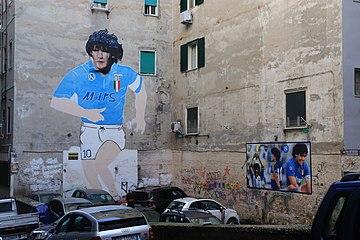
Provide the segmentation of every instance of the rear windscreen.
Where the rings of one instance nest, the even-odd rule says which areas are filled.
[[[147,192],[132,192],[132,193],[134,196],[135,200],[148,200],[149,196]]]
[[[99,231],[103,231],[121,228],[125,228],[130,227],[142,225],[147,225],[147,223],[144,217],[138,217],[136,218],[131,218],[116,220],[99,222]]]

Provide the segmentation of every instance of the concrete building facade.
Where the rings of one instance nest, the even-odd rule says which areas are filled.
[[[135,133],[130,127],[127,131],[126,148],[137,150],[138,178],[137,185],[175,185],[184,189],[189,195],[213,198],[239,212],[243,222],[254,223],[289,224],[295,223],[310,224],[317,208],[328,186],[347,172],[360,172],[359,116],[360,112],[360,43],[356,40],[359,33],[360,2],[350,0],[312,1],[266,0],[251,1],[245,0],[122,1],[106,0],[105,9],[96,9],[103,1],[81,0],[76,3],[61,0],[51,1],[2,0],[1,100],[2,127],[1,152],[1,184],[5,195],[25,194],[35,190],[64,190],[64,152],[79,144],[80,120],[66,116],[50,108],[51,97],[62,77],[76,65],[88,59],[84,47],[89,34],[96,30],[106,28],[117,35],[124,48],[123,64],[139,70],[141,50],[156,52],[156,74],[141,74],[147,90],[146,127],[144,134]],[[312,194],[301,194],[248,188],[246,181],[246,143],[260,142],[305,142],[311,142]],[[305,105],[297,106],[290,98],[292,93],[301,98]],[[127,105],[124,115],[132,117],[131,104]],[[292,109],[302,110],[298,118],[293,119]],[[215,188],[208,185],[213,182],[219,183]]]

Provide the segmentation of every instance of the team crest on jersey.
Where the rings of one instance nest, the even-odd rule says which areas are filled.
[[[95,79],[95,74],[94,73],[90,73],[88,74],[88,78],[90,81],[94,81]]]
[[[114,89],[117,93],[120,89],[120,86],[122,74],[114,74]]]

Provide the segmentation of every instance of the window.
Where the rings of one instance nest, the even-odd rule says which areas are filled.
[[[203,67],[205,66],[205,38],[201,38],[186,44],[182,45],[181,46],[180,67],[180,71],[183,72]]]
[[[203,0],[181,0],[180,3],[180,12],[183,12],[203,3],[205,1]]]
[[[93,11],[93,9],[100,10],[104,10],[108,11],[108,7],[109,1],[107,0],[93,0],[92,9]]]
[[[334,201],[335,205],[334,203],[332,210],[331,208],[331,213],[330,217],[327,221],[325,229],[323,231],[323,236],[327,239],[338,239],[340,236],[343,218],[343,214],[349,198],[349,194],[344,196],[338,196]]]
[[[158,10],[157,6],[158,4],[158,0],[145,0],[145,6],[144,13],[145,15],[156,16],[158,15]]]
[[[9,106],[7,109],[7,134],[11,134],[11,110]]]
[[[13,43],[11,40],[9,43],[9,58],[8,56],[9,62],[9,68],[10,70],[13,66]]]
[[[191,108],[187,108],[186,111],[186,120],[187,118],[186,125],[186,134],[190,135],[193,134],[198,134],[198,107],[193,107]]]
[[[2,61],[3,65],[2,67],[4,68],[2,70],[4,71],[1,73],[5,73],[7,69],[7,60],[6,62],[7,56],[7,51],[6,47],[3,48],[3,52],[2,59],[3,57]]]
[[[290,92],[286,93],[286,127],[305,127],[306,125],[306,112],[305,95],[305,91],[300,91],[298,92]]]
[[[355,96],[360,97],[360,69],[356,68],[354,73],[355,91]]]
[[[156,75],[156,53],[155,51],[141,50],[140,53],[140,70],[140,74]]]

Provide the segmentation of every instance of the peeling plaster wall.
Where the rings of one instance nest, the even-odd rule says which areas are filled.
[[[160,1],[160,17],[143,17],[143,6],[137,1],[111,1],[112,10],[108,17],[104,12],[90,12],[90,0],[79,0],[77,4],[67,1],[16,0],[16,19],[14,141],[15,163],[19,164],[18,171],[14,171],[16,193],[27,192],[32,190],[61,189],[62,179],[62,152],[78,144],[80,119],[49,109],[50,99],[62,76],[75,66],[88,59],[84,47],[89,34],[98,29],[105,27],[119,36],[125,50],[123,63],[137,69],[139,49],[149,48],[157,51],[157,77],[144,76],[148,97],[146,115],[147,128],[143,135],[127,130],[127,149],[138,149],[138,163],[139,185],[172,184],[183,188],[189,195],[213,198],[239,211],[243,222],[270,223],[277,224],[310,223],[321,200],[331,182],[339,179],[343,171],[359,171],[359,157],[341,156],[340,151],[343,147],[343,112],[342,47],[342,5],[340,0],[321,1],[261,0],[227,0],[225,5],[223,1],[209,0],[193,9],[193,24],[187,26],[180,23],[179,1]],[[245,142],[274,141],[275,135],[279,141],[311,141],[312,153],[312,178],[313,195],[307,195],[247,189],[245,178]],[[311,124],[309,133],[298,131],[284,131],[285,121],[285,100],[284,91],[306,87],[307,119]],[[180,45],[205,36],[205,68],[180,74]],[[200,108],[200,136],[177,138],[170,131],[170,122],[178,120],[184,123],[184,108],[196,105]],[[128,119],[132,119],[130,96],[125,114]],[[217,182],[216,188],[211,183]]]
[[[180,18],[178,6],[174,2],[174,79],[171,98],[173,120],[185,121],[184,110],[190,106],[199,106],[199,135],[182,139],[172,138],[173,157],[173,184],[182,186],[190,195],[215,198],[228,206],[238,210],[244,222],[272,223],[277,224],[311,223],[319,203],[331,183],[340,178],[348,161],[340,153],[343,148],[343,125],[342,34],[342,1],[294,1],[286,0],[264,1],[241,1],[231,0],[223,2],[209,0],[192,9],[193,23],[188,25],[180,24],[175,20]],[[246,188],[244,163],[246,142],[266,142],[275,141],[311,141],[312,151],[312,178],[313,195],[307,195],[270,191],[255,190]],[[307,120],[311,125],[309,132],[285,130],[285,91],[304,88],[306,92],[306,108]],[[184,73],[180,73],[180,46],[200,37],[205,37],[205,67]],[[209,189],[206,183],[214,180],[220,182],[220,188]],[[354,166],[353,171],[360,170]]]

